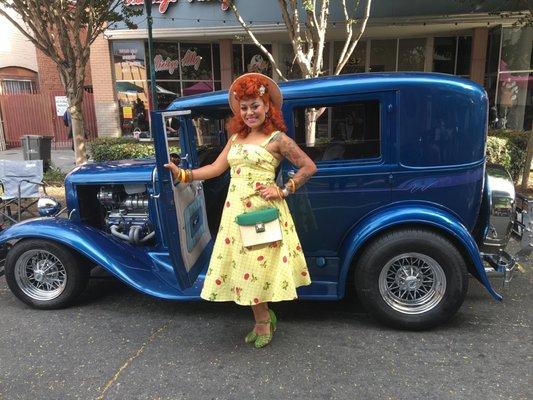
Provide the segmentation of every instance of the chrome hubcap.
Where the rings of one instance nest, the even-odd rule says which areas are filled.
[[[399,255],[388,261],[381,271],[379,278],[379,286],[380,294],[387,304],[397,311],[406,314],[418,314],[426,312],[434,308],[442,299],[446,290],[446,278],[442,267],[432,258],[426,255],[419,253],[405,253]]]
[[[17,261],[14,269],[16,282],[21,290],[28,296],[33,299],[41,301],[46,301],[55,299],[64,291],[67,280],[67,276],[65,268],[59,259],[51,253],[45,250],[30,250],[23,253]]]

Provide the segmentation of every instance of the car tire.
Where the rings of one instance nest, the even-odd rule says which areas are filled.
[[[414,330],[428,329],[443,323],[451,318],[462,305],[468,289],[468,280],[466,264],[460,252],[447,238],[430,230],[419,228],[399,230],[387,233],[377,238],[364,250],[356,264],[355,275],[355,284],[358,297],[370,314],[383,323],[394,328]]]
[[[37,239],[28,239],[17,242],[8,252],[5,265],[6,282],[15,296],[25,303],[35,308],[42,309],[55,309],[67,307],[83,292],[89,280],[90,270],[82,258],[68,248],[53,241]]]

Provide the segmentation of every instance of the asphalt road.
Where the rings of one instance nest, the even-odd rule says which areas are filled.
[[[28,308],[12,296],[2,278],[0,282],[0,399],[366,399],[532,399],[533,315],[533,270],[531,262],[526,262],[525,273],[514,279],[503,303],[494,302],[477,281],[471,279],[468,297],[456,317],[445,325],[426,332],[397,331],[379,325],[368,316],[354,298],[336,302],[292,302],[273,305],[279,316],[279,326],[271,345],[259,351],[245,344],[243,338],[253,324],[250,309],[228,303],[179,303],[162,301],[139,294],[112,279],[94,279],[76,306],[64,310],[39,311]]]

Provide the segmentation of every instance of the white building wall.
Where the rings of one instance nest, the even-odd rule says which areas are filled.
[[[8,20],[4,16],[0,16],[0,68],[7,67],[23,67],[37,72],[38,68],[37,64],[36,51],[34,45]],[[16,19],[20,21],[18,15],[11,10],[7,11]]]

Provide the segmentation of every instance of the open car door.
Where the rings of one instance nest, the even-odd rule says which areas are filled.
[[[164,237],[164,242],[169,252],[178,283],[183,288],[192,287],[203,267],[208,263],[212,248],[211,237],[207,221],[205,201],[202,182],[198,181],[187,183],[180,183],[174,187],[171,172],[163,165],[172,162],[177,164],[182,168],[194,168],[196,164],[196,154],[194,145],[189,136],[189,132],[194,132],[190,118],[190,111],[156,111],[151,113],[156,155],[156,165],[158,177],[158,188],[153,189],[160,191],[154,196],[157,203],[158,215]]]

